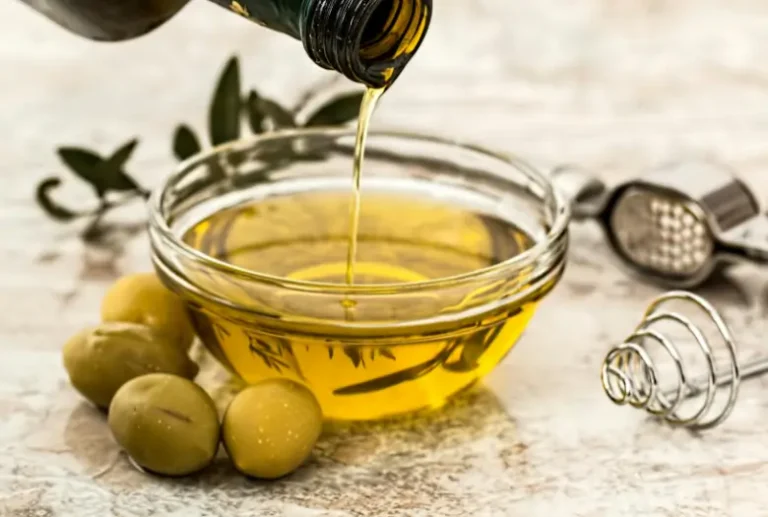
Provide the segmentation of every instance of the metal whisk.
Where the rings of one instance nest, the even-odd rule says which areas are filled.
[[[672,291],[654,300],[647,309],[641,322],[624,342],[610,351],[602,364],[601,373],[602,386],[609,398],[618,405],[626,404],[642,409],[674,426],[686,427],[695,430],[704,430],[717,426],[728,417],[736,404],[741,380],[758,376],[768,371],[768,358],[763,359],[739,366],[736,347],[731,331],[719,312],[706,300],[694,294],[683,291]],[[664,321],[670,321],[682,326],[697,344],[705,359],[707,374],[692,379],[687,373],[686,364],[676,344],[658,330],[656,325]],[[716,363],[713,348],[701,329],[682,313],[663,310],[663,304],[673,300],[682,301],[702,311],[714,324],[726,348],[728,362],[724,365]],[[660,373],[647,348],[650,341],[660,345],[673,361],[678,380],[672,389],[662,390],[659,384]],[[685,416],[680,414],[681,404],[697,397],[701,400],[693,414]],[[725,403],[714,407],[717,394],[728,396]]]

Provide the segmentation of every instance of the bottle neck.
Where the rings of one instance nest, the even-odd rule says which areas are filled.
[[[306,51],[310,58],[321,67],[335,70],[353,81],[377,88],[390,86],[400,74],[420,46],[426,34],[431,18],[432,0],[311,0],[305,2],[302,17],[301,37]]]
[[[21,0],[21,1],[67,30],[87,38],[98,41],[121,41],[131,39],[146,34],[164,23],[184,7],[188,0]]]
[[[354,81],[374,88],[389,87],[401,73],[424,39],[431,19],[432,0],[211,0],[216,3],[259,24],[302,40],[306,51],[310,58],[321,67],[334,70]],[[115,41],[133,38],[150,31],[165,22],[186,4],[187,0],[21,0],[63,26],[91,39]]]

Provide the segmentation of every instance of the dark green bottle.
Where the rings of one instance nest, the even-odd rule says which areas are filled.
[[[427,31],[431,18],[432,0],[210,0],[259,24],[302,41],[309,57],[321,67],[334,70],[354,81],[373,87],[389,86],[401,72],[420,45]],[[119,41],[134,38],[147,33],[161,25],[182,9],[188,0],[22,0],[54,21],[72,31],[90,39],[104,41]]]

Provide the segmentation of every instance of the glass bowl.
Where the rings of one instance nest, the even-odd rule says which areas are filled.
[[[396,132],[372,132],[368,138],[362,185],[362,210],[355,284],[343,282],[345,263],[339,251],[347,249],[349,200],[352,192],[353,130],[324,128],[290,130],[221,146],[187,161],[152,195],[150,225],[153,263],[164,283],[186,301],[199,338],[220,363],[248,384],[278,376],[304,383],[315,394],[328,420],[369,420],[439,406],[489,373],[515,345],[539,303],[557,283],[564,271],[569,210],[547,178],[522,161],[444,139]],[[248,261],[232,253],[247,250]]]

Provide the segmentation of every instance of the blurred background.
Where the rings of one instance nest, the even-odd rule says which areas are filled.
[[[757,0],[516,0],[437,0],[433,23],[422,49],[393,89],[384,98],[373,127],[393,126],[471,141],[520,156],[546,169],[564,162],[578,163],[611,180],[632,176],[657,163],[690,155],[715,157],[735,167],[761,193],[768,189],[768,175],[761,173],[768,162],[768,4]],[[61,225],[46,218],[33,200],[35,185],[45,177],[60,176],[64,180],[56,199],[93,203],[93,194],[64,167],[54,150],[61,145],[83,146],[107,154],[134,136],[142,140],[127,169],[146,186],[157,186],[177,163],[170,150],[175,125],[186,121],[204,135],[207,108],[215,82],[228,57],[239,54],[244,85],[290,106],[309,87],[334,75],[311,64],[299,42],[257,26],[205,0],[194,0],[167,24],[145,37],[122,43],[95,43],[70,34],[16,0],[0,2],[0,122],[4,168],[0,196],[0,252],[5,266],[0,278],[10,307],[2,328],[19,334],[25,342],[47,343],[54,326],[60,333],[79,326],[106,285],[119,273],[148,267],[148,249],[142,234],[117,251],[85,248],[75,225]],[[579,235],[573,253],[573,264],[582,264],[602,242],[599,236]],[[42,309],[59,314],[51,323],[28,317]],[[615,281],[627,283],[627,278],[616,271]],[[593,258],[604,263],[608,253]],[[570,278],[585,281],[581,272]],[[9,315],[25,315],[25,322]]]
[[[685,152],[713,153],[743,169],[758,166],[764,158],[768,114],[768,5],[758,0],[544,0],[534,2],[489,0],[438,0],[431,30],[421,51],[378,111],[375,123],[428,131],[472,140],[547,163],[573,161],[604,170],[641,169],[647,162]],[[96,43],[71,35],[16,0],[0,4],[0,93],[7,181],[32,185],[37,178],[59,167],[53,147],[66,143],[90,145],[106,151],[135,134],[143,140],[133,161],[136,175],[159,176],[173,165],[169,150],[172,128],[185,119],[201,127],[213,84],[226,59],[235,52],[241,57],[244,83],[289,104],[310,84],[329,75],[309,62],[299,42],[253,25],[205,0],[194,0],[166,25],[138,40],[116,44]]]

